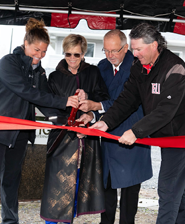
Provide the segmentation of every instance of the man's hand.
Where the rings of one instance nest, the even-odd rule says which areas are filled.
[[[79,117],[77,121],[83,121],[85,125],[92,120],[93,120],[94,117],[92,112],[87,113],[89,114],[82,114],[80,117],[80,119]]]
[[[106,123],[103,121],[99,121],[95,123],[95,124],[88,128],[92,128],[97,129],[103,131],[107,131],[108,127]]]
[[[88,98],[87,92],[86,94],[85,91],[82,89],[78,89],[77,88],[76,93],[78,93],[78,97],[79,101],[83,100],[87,100]]]
[[[128,145],[132,145],[137,139],[132,130],[130,128],[128,131],[124,132],[122,136],[118,139],[119,143],[125,144]]]
[[[69,106],[76,108],[78,108],[79,104],[78,100],[78,96],[76,95],[74,96],[72,96],[68,97],[67,104],[66,103],[67,108]]]
[[[83,111],[83,112],[94,111],[100,110],[102,109],[101,104],[100,102],[96,102],[89,100],[80,100],[80,105],[79,109]]]

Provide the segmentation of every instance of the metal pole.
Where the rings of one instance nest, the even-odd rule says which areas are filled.
[[[29,8],[19,7],[19,10],[24,11],[42,12],[49,13],[55,13],[68,14],[68,11],[66,10],[47,9],[37,8]],[[123,15],[123,18],[132,19],[146,20],[155,21],[160,21],[169,22],[170,19],[168,18],[155,17],[145,16],[126,15]],[[112,17],[119,18],[120,16],[119,14],[103,13],[81,11],[72,11],[72,14],[80,15],[84,15],[97,16]],[[0,6],[0,9],[3,10],[15,10],[15,8],[13,7]],[[174,18],[173,22],[180,23],[185,23],[185,20],[175,19]]]

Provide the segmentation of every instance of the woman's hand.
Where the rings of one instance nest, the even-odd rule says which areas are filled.
[[[85,137],[87,136],[81,133],[77,133],[77,137],[80,139],[84,138]],[[79,122],[85,121],[83,120],[84,118],[83,117],[85,116],[81,115],[79,119],[75,120]],[[80,124],[79,127],[84,127],[85,126],[85,122],[84,124]]]
[[[80,139],[85,138],[83,137],[87,137],[87,136],[81,133],[77,133],[77,137]]]
[[[69,106],[76,108],[78,108],[79,104],[78,100],[78,96],[76,95],[74,96],[72,96],[68,97],[67,104],[66,103],[67,108]]]
[[[76,91],[78,94],[78,99],[79,101],[83,100],[87,100],[88,98],[87,92],[86,94],[85,91],[82,89],[77,89]]]
[[[119,143],[121,143],[127,145],[132,145],[137,139],[135,135],[131,129],[127,130],[129,131],[124,132],[122,136],[118,139]]]
[[[79,126],[84,126],[91,121],[94,117],[92,112],[91,112],[87,114],[82,114],[79,119],[75,120],[79,122],[84,122],[84,124]],[[86,137],[86,135],[79,133],[77,133],[77,137],[80,138]]]

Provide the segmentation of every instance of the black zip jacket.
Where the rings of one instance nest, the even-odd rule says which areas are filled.
[[[165,48],[156,61],[149,74],[147,75],[146,71],[138,60],[136,60],[131,69],[131,73],[128,81],[126,82],[124,90],[120,95],[113,105],[104,116],[102,120],[106,122],[109,128],[113,128],[119,124],[142,104],[145,116],[139,121],[133,125],[132,130],[138,139],[149,136],[153,137],[174,136],[185,135],[185,62],[177,56]]]
[[[60,97],[53,94],[46,93],[49,91],[47,84],[47,81],[44,69],[39,64],[37,68],[33,70],[31,63],[32,63],[32,58],[25,55],[23,47],[18,47],[14,50],[13,54],[9,54],[3,57],[0,61],[0,116],[5,116],[17,118],[34,120],[35,117],[33,104],[39,108],[46,116],[50,116],[50,110],[43,107],[62,109],[66,109],[67,97]],[[10,147],[14,146],[19,131],[0,131],[0,143],[4,144]],[[34,141],[34,136],[29,140],[33,143]],[[51,114],[54,114],[52,110]]]

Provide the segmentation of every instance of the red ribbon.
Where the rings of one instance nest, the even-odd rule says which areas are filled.
[[[0,116],[0,130],[21,130],[42,129],[47,129],[45,128],[54,129],[66,129],[72,131],[78,132],[86,135],[95,136],[99,136],[110,139],[117,140],[121,137],[120,136],[116,136],[96,129],[92,129],[79,127],[61,126],[54,125],[43,123],[33,121],[14,118],[2,116]],[[136,143],[141,144],[154,146],[158,146],[164,148],[185,148],[185,136],[173,136],[175,137],[170,137],[152,138],[148,138],[138,139],[137,138]]]

